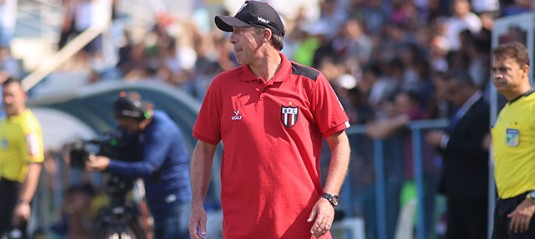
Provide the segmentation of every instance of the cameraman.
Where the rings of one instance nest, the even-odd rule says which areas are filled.
[[[189,216],[189,204],[191,197],[189,170],[189,159],[180,130],[164,112],[152,109],[152,105],[143,103],[139,94],[121,92],[120,96],[114,103],[114,115],[120,127],[132,134],[138,134],[139,140],[126,146],[130,152],[139,152],[140,160],[135,162],[125,162],[126,160],[111,159],[107,157],[91,155],[86,163],[86,169],[97,171],[107,171],[118,176],[134,178],[142,177],[145,187],[147,204],[154,220],[154,239],[189,238],[187,225]]]

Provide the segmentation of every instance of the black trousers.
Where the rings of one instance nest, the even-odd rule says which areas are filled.
[[[446,239],[487,239],[488,209],[488,202],[486,197],[476,199],[452,199],[448,198],[447,203],[447,226]]]
[[[15,206],[16,208],[19,192],[21,185],[19,182],[12,181],[4,178],[0,178],[0,225],[0,237],[5,234],[6,236],[16,226],[16,228],[20,229],[23,234],[25,234],[26,230],[26,222],[24,225],[13,225],[12,222]],[[26,238],[25,235],[23,235],[23,238]]]
[[[510,218],[507,217],[508,214],[514,211],[517,206],[524,200],[525,200],[527,192],[512,198],[506,199],[497,199],[496,206],[494,214],[494,225],[493,230],[492,239],[531,239],[535,238],[535,215],[531,219],[528,231],[523,233],[515,233],[508,228],[511,222]]]

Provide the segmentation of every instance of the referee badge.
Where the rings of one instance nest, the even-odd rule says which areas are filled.
[[[284,125],[289,128],[294,126],[297,122],[298,118],[298,114],[299,110],[298,107],[285,106],[281,106],[281,120],[283,124]]]
[[[1,143],[2,150],[3,149],[7,149],[8,143],[6,138],[2,138]]]
[[[510,128],[506,129],[506,143],[508,146],[515,147],[519,144],[520,139],[519,130],[517,129],[508,129]]]

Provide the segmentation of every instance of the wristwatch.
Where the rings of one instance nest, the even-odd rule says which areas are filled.
[[[535,202],[535,190],[530,192],[526,195],[526,198],[528,198]]]
[[[323,198],[327,199],[332,206],[335,207],[339,204],[339,199],[340,199],[338,195],[332,195],[327,193],[323,193],[322,195],[322,199]]]

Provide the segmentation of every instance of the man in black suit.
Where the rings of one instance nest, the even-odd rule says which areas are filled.
[[[482,94],[474,85],[468,73],[461,71],[456,71],[448,74],[447,81],[448,100],[458,109],[451,118],[449,127],[444,131],[438,131],[434,130],[427,133],[425,137],[426,142],[436,147],[437,151],[442,155],[443,163],[439,192],[445,195],[447,199],[447,226],[446,239],[476,239],[487,238],[488,172],[488,152],[483,145],[483,140],[489,129],[489,107]]]

